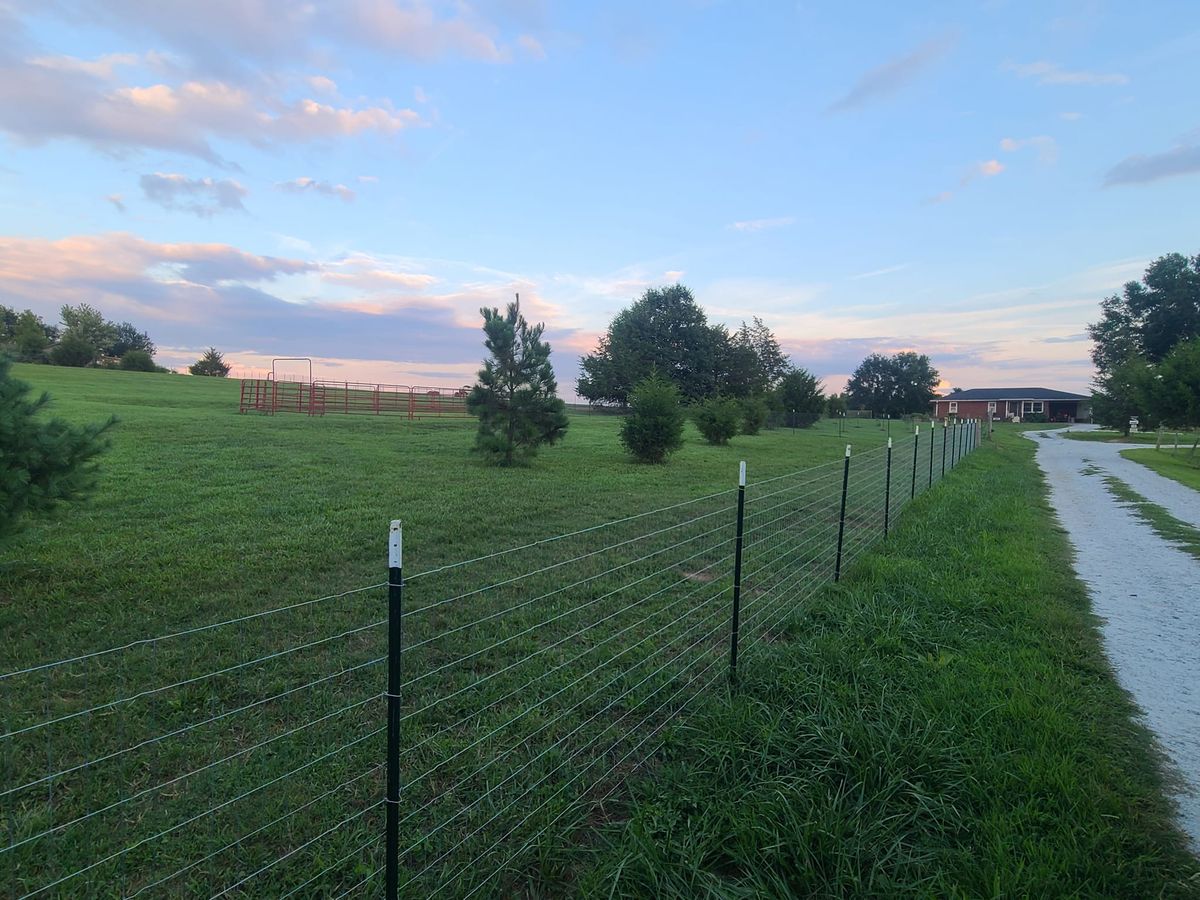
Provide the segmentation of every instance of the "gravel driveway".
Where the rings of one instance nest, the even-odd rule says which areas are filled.
[[[1049,483],[1051,502],[1076,551],[1073,567],[1088,587],[1095,613],[1102,618],[1105,649],[1121,685],[1132,695],[1180,776],[1181,786],[1177,795],[1181,824],[1190,837],[1195,851],[1200,852],[1200,561],[1161,538],[1148,524],[1117,502],[1104,483],[1103,475],[1114,475],[1150,501],[1168,510],[1173,516],[1200,529],[1200,493],[1119,456],[1119,451],[1132,446],[1065,439],[1062,431],[1027,432],[1026,436],[1038,443],[1036,458]]]

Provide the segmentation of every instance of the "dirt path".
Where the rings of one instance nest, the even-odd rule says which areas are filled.
[[[1038,443],[1037,460],[1050,486],[1050,500],[1076,551],[1074,568],[1089,589],[1096,614],[1102,618],[1105,647],[1119,681],[1145,713],[1146,724],[1156,735],[1182,781],[1177,798],[1182,826],[1191,838],[1194,850],[1200,854],[1200,561],[1161,538],[1147,523],[1118,503],[1104,482],[1104,475],[1116,476],[1148,500],[1165,508],[1177,518],[1200,529],[1200,494],[1118,455],[1124,446],[1066,439],[1061,432],[1031,432],[1025,435]]]

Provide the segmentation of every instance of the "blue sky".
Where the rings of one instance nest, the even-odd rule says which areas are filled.
[[[650,286],[681,279],[718,322],[763,316],[795,359],[837,387],[868,351],[927,351],[949,385],[1034,385],[1083,390],[1092,377],[1082,332],[1102,299],[1166,251],[1195,253],[1200,224],[1200,13],[1193,3],[1018,2],[866,4],[692,2],[573,4],[518,0],[442,4],[396,0],[223,0],[166,4],[153,0],[0,0],[0,302],[56,318],[61,303],[89,302],[149,330],[166,365],[186,364],[211,343],[225,351],[239,375],[269,369],[271,356],[314,356],[318,377],[440,385],[470,382],[481,357],[478,306],[503,304],[518,290],[529,318],[545,320],[564,394],[572,394],[578,363],[612,315]]]

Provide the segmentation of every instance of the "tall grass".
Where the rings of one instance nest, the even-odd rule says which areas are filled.
[[[848,578],[796,609],[779,641],[747,667],[741,689],[726,701],[715,699],[674,732],[647,776],[632,776],[623,802],[610,804],[602,837],[555,861],[562,891],[574,895],[620,897],[901,896],[1143,897],[1200,895],[1200,872],[1174,825],[1152,743],[1106,663],[1084,590],[1071,573],[1069,548],[1047,508],[1030,443],[1000,430],[997,448],[973,456],[938,492],[919,499],[885,547],[864,557]]]

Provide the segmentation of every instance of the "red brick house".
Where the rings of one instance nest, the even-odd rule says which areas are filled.
[[[990,417],[997,421],[1024,420],[1031,416],[1044,417],[1045,421],[1070,423],[1090,420],[1090,398],[1083,395],[1042,388],[985,388],[980,389],[956,390],[932,401],[935,419],[954,417],[962,419],[978,418],[986,421]]]

